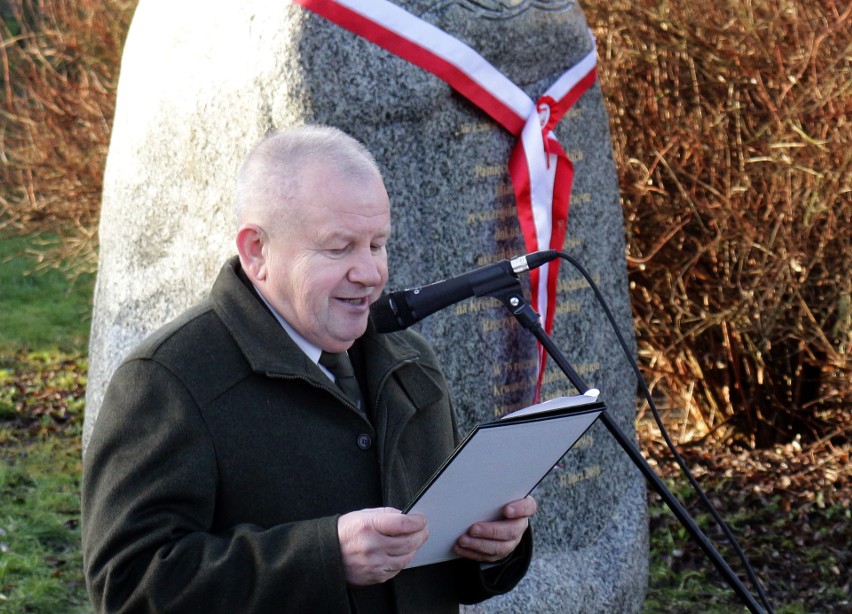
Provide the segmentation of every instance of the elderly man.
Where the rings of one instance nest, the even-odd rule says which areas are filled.
[[[389,199],[374,160],[360,144],[332,127],[301,127],[267,137],[252,150],[241,168],[237,189],[237,257],[226,262],[207,299],[149,337],[121,365],[111,380],[83,465],[83,532],[85,571],[92,601],[100,612],[457,612],[459,603],[477,602],[512,589],[526,571],[532,553],[528,522],[536,507],[531,497],[508,504],[500,521],[475,523],[456,543],[457,560],[404,570],[429,533],[426,518],[399,513],[452,450],[459,439],[446,385],[435,356],[421,337],[410,331],[378,336],[369,323],[369,309],[387,282],[386,244],[391,234]]]

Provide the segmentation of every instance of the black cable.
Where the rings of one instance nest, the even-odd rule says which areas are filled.
[[[721,529],[743,564],[748,578],[757,591],[761,601],[769,614],[775,614],[758,578],[742,549],[727,524],[712,504],[699,484],[690,471],[685,461],[676,448],[663,424],[649,388],[642,375],[637,362],[631,352],[618,327],[617,323],[602,294],[589,273],[578,261],[563,252],[559,252],[559,257],[568,262],[579,271],[589,284],[611,325],[636,377],[645,398],[648,403],[658,427],[670,451],[704,506]]]

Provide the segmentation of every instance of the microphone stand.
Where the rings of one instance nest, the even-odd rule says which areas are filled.
[[[647,462],[633,442],[610,417],[604,410],[599,418],[611,434],[637,467],[646,479],[661,496],[667,505],[694,540],[711,560],[723,577],[751,612],[760,614],[764,611],[685,509]],[[505,276],[506,283],[494,285],[476,296],[488,296],[499,299],[509,310],[523,327],[534,335],[574,386],[580,393],[584,393],[590,388],[568,362],[540,324],[540,315],[533,310],[525,300],[519,280],[511,276]]]

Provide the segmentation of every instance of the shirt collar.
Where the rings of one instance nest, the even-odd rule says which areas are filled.
[[[319,364],[319,360],[322,352],[321,348],[313,344],[296,331],[267,300],[257,287],[254,287],[258,295],[289,336],[311,361],[315,364],[334,382],[334,376],[325,367]]]

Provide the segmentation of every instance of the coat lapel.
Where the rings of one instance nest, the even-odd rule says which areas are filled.
[[[231,333],[253,371],[266,375],[303,378],[323,386],[327,384],[327,378],[293,341],[259,297],[240,269],[238,257],[233,257],[227,261],[213,286],[211,298],[215,310]]]

